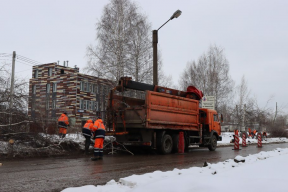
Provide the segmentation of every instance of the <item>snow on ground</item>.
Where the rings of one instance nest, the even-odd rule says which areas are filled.
[[[222,141],[218,141],[217,144],[217,146],[223,146],[234,145],[234,143],[230,143],[231,139],[233,139],[234,132],[223,132],[221,133],[222,137]],[[77,133],[79,134],[67,134],[65,138],[64,139],[72,140],[75,142],[79,143],[83,143],[85,139],[82,135],[82,133]],[[275,143],[288,142],[288,139],[284,137],[278,138],[269,138],[269,137],[261,142],[264,144],[265,143]],[[247,145],[252,144],[257,144],[258,140],[256,138],[252,139],[253,138],[247,138],[246,141]],[[110,138],[113,138],[110,136],[106,136],[104,140],[109,141]],[[239,143],[242,144],[242,138],[239,137]],[[59,139],[58,135],[53,136],[58,139],[59,141]]]
[[[82,134],[82,133],[78,132],[80,133],[75,133],[67,134],[65,138],[63,139],[58,136],[58,134],[51,135],[49,134],[40,133],[38,134],[54,143],[69,142],[73,142],[78,143],[80,148],[84,151],[84,143],[85,139]],[[217,141],[217,146],[224,146],[233,145],[235,144],[229,142],[233,139],[233,136],[234,132],[223,132],[221,133],[222,137],[222,141]],[[283,137],[284,138],[269,138],[268,136],[268,139],[262,141],[263,145],[265,143],[273,143],[288,142],[288,139]],[[0,154],[2,154],[7,155],[8,151],[8,141],[0,141]],[[34,150],[33,146],[28,146],[23,143],[18,143],[20,144],[15,144],[15,150],[16,148],[22,151],[25,147],[25,150]],[[248,146],[250,144],[255,144],[257,143],[257,139],[249,139],[249,137],[246,142]],[[109,142],[114,141],[115,137],[114,139],[112,136],[106,136],[104,141]],[[243,139],[239,138],[239,143],[242,144],[242,140]],[[195,147],[199,147],[197,146],[192,146]]]
[[[234,132],[223,132],[221,133],[222,137],[222,141],[218,141],[217,144],[217,146],[221,146],[234,145],[234,143],[230,143],[231,139],[233,139]],[[262,140],[262,144],[267,143],[275,143],[288,142],[288,139],[284,137],[276,138],[269,138],[269,135],[268,138]],[[249,138],[245,140],[247,145],[252,144],[257,144],[258,140],[256,138],[252,139],[253,138]],[[239,144],[242,144],[242,139],[243,138],[239,137]]]
[[[41,138],[45,138],[46,139],[55,145],[55,144],[59,144],[64,142],[69,143],[74,143],[79,144],[79,147],[83,150],[84,150],[84,146],[85,138],[82,134],[81,132],[77,133],[74,133],[68,134],[67,133],[65,138],[60,138],[58,134],[51,134],[39,133],[39,136],[42,136],[35,139],[37,139],[39,144],[45,140],[41,140]],[[27,154],[36,150],[40,150],[41,147],[36,148],[28,142],[21,141],[16,139],[14,145],[14,152],[19,152]],[[0,139],[0,158],[2,153],[2,155],[7,155],[8,153],[8,145],[9,147],[8,141],[1,141]],[[105,136],[105,141],[110,143],[114,138],[110,136]],[[42,146],[42,149],[47,148],[46,146]],[[52,150],[47,150],[50,151]]]
[[[81,187],[71,188],[64,189],[62,192],[108,192],[112,191],[123,192],[152,192],[157,191],[174,192],[178,191],[185,192],[197,191],[206,192],[224,192],[229,191],[236,192],[251,191],[272,192],[270,191],[284,192],[288,192],[287,185],[288,179],[287,175],[288,165],[288,148],[284,149],[279,148],[272,151],[263,152],[245,157],[239,156],[235,157],[235,160],[245,160],[245,162],[236,163],[232,158],[228,160],[214,164],[210,164],[206,167],[192,167],[188,169],[176,170],[164,172],[158,171],[141,175],[133,175],[128,177],[122,178],[117,182],[113,180],[109,181],[106,185],[98,186],[89,185]]]

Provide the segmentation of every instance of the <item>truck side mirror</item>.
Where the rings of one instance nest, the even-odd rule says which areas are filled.
[[[221,123],[223,123],[223,115],[221,113]]]

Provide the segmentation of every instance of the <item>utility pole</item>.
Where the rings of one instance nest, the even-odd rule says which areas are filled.
[[[10,95],[10,103],[9,107],[10,111],[10,115],[9,122],[10,128],[11,130],[12,114],[13,101],[14,89],[14,81],[15,67],[15,63],[16,53],[17,52],[13,51],[12,60],[12,69],[11,80]]]

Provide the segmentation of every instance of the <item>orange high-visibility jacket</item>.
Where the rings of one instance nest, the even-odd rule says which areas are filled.
[[[99,120],[96,120],[92,128],[92,131],[95,132],[95,138],[104,138],[105,136],[105,131],[106,133],[105,128],[105,127],[102,120],[101,119],[97,119]]]
[[[89,121],[88,119],[82,129],[82,134],[85,136],[89,136],[90,138],[92,134],[91,131],[93,127],[93,122],[90,118]]]
[[[64,113],[62,114],[61,115],[58,119],[58,127],[61,128],[66,128],[67,130],[67,127],[69,124],[68,118]]]
[[[254,136],[255,135],[257,131],[255,129],[253,132]]]

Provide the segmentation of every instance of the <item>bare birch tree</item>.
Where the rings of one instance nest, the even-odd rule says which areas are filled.
[[[111,0],[109,4],[104,7],[103,14],[100,21],[96,24],[97,38],[97,44],[88,46],[87,49],[88,65],[86,69],[95,75],[115,81],[116,81],[123,76],[131,76],[133,80],[140,82],[144,82],[148,83],[152,82],[152,59],[151,26],[148,22],[146,16],[140,13],[137,5],[129,0]]]
[[[9,64],[5,63],[1,63],[0,68],[0,105],[8,107],[8,103],[10,102],[11,93],[10,95],[11,77],[11,72],[9,68],[8,69]],[[13,102],[13,108],[22,111],[27,109],[28,89],[28,82],[27,82],[23,79],[22,79],[15,77],[14,89]]]
[[[137,9],[135,5],[131,3],[127,0],[112,0],[109,4],[104,7],[103,14],[101,20],[96,24],[97,36],[97,45],[95,46],[91,45],[87,47],[88,65],[88,69],[97,75],[106,78],[113,80],[116,80],[125,75],[124,72],[124,66],[128,59],[129,46],[128,42],[131,34],[131,30],[129,27],[129,17],[131,17]]]
[[[215,108],[218,109],[223,105],[229,101],[234,86],[234,82],[229,74],[229,63],[224,54],[224,50],[222,48],[215,46],[210,46],[209,50],[200,57],[197,62],[193,61],[187,64],[187,66],[182,75],[180,79],[180,86],[185,90],[188,85],[193,85],[203,91],[205,95],[215,96],[216,100],[215,104]]]
[[[255,123],[255,108],[256,100],[251,97],[251,94],[249,90],[248,89],[248,84],[246,80],[244,74],[241,79],[241,81],[240,85],[236,86],[235,95],[236,100],[235,103],[236,106],[235,107],[234,114],[235,112],[234,119],[239,126],[244,126],[248,124],[252,124]],[[244,125],[241,124],[245,123],[244,124]]]
[[[10,130],[11,126],[7,126],[10,124],[9,119],[12,115],[12,120],[11,124],[21,122],[28,119],[27,115],[28,93],[28,84],[25,80],[15,77],[14,90],[13,98],[13,102],[12,105],[13,107],[10,111],[9,106],[8,108],[11,96],[10,88],[11,84],[11,69],[8,68],[12,65],[11,64],[2,62],[1,64],[0,62],[0,124],[3,126],[0,126],[0,133],[4,133],[13,131],[14,130]],[[12,126],[13,128],[17,127],[18,129],[16,130],[20,130],[19,127],[24,124],[18,125],[17,123],[17,126]]]
[[[158,55],[157,59],[158,65],[158,82],[159,86],[161,86],[165,87],[174,88],[175,86],[173,82],[173,80],[172,75],[168,75],[168,76],[164,73],[163,68],[163,64],[162,55],[160,50],[158,50]],[[151,78],[151,82],[152,84],[152,80]]]
[[[152,82],[152,75],[153,71],[152,64],[152,58],[151,29],[151,25],[147,22],[147,18],[145,16],[138,13],[138,16],[134,17],[134,20],[132,21],[131,30],[132,30],[130,39],[129,44],[129,51],[128,55],[129,58],[127,64],[126,62],[126,67],[127,73],[127,74],[133,77],[131,78],[138,82],[144,82],[148,83]]]

